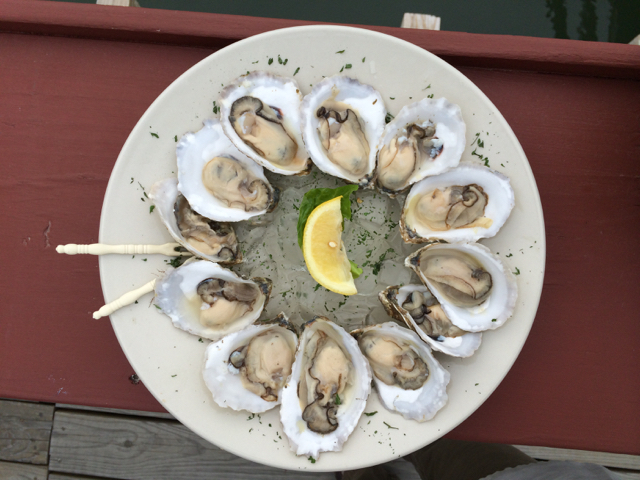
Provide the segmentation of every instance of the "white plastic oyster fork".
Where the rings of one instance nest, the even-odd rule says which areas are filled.
[[[129,255],[142,254],[160,254],[168,256],[191,256],[190,252],[184,250],[179,243],[168,243],[160,245],[111,245],[96,243],[98,244],[80,245],[76,244],[58,245],[55,250],[61,254],[73,255],[80,254],[105,255],[108,254],[125,254]],[[154,279],[143,286],[126,293],[117,299],[106,304],[97,311],[93,313],[93,318],[98,319],[111,314],[117,310],[134,302],[144,295],[154,290],[156,280]]]
[[[96,243],[97,244],[81,245],[76,244],[58,245],[55,250],[61,254],[66,254],[70,255],[83,254],[101,255],[112,254],[126,254],[130,255],[141,254],[160,254],[168,256],[186,256],[192,254],[184,249],[179,243],[168,243],[160,245],[112,245]]]

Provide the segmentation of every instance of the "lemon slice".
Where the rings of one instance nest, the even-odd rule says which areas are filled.
[[[321,285],[331,291],[344,295],[352,295],[358,293],[351,272],[351,267],[341,238],[342,230],[341,195],[316,207],[308,217],[303,236],[303,255],[308,269],[312,277]]]

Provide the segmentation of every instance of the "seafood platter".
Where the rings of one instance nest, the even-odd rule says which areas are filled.
[[[100,242],[178,243],[187,256],[172,260],[154,256],[100,257],[100,273],[107,301],[155,277],[153,299],[124,307],[110,316],[117,337],[138,375],[162,405],[195,432],[232,453],[280,468],[328,471],[355,468],[396,458],[440,438],[474,412],[499,384],[519,354],[535,316],[544,270],[544,225],[535,183],[522,149],[499,112],[466,77],[426,51],[385,35],[344,27],[302,27],[263,34],[227,47],[194,66],[158,97],[133,130],[114,168],[102,212]],[[327,191],[354,184],[338,250],[354,265],[355,295],[339,295],[308,268],[296,234],[309,192]],[[312,59],[303,52],[312,45],[320,53]]]

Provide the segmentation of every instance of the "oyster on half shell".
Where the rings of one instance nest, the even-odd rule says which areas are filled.
[[[258,319],[271,293],[271,281],[263,278],[244,279],[217,264],[202,260],[196,260],[187,262],[158,280],[155,287],[156,297],[155,303],[163,312],[171,318],[174,326],[194,335],[213,340],[217,340],[231,333],[242,329]]]
[[[449,244],[436,243],[425,246],[405,258],[405,265],[413,270],[438,300],[447,316],[455,326],[467,331],[474,332],[498,328],[512,315],[517,297],[517,288],[514,276],[487,247],[479,244]]]
[[[337,75],[332,77],[328,77],[316,84],[310,93],[304,97],[301,109],[301,123],[302,135],[312,160],[320,170],[364,187],[368,185],[375,169],[378,140],[384,128],[385,108],[381,95],[373,87],[363,84],[352,78]]]
[[[277,205],[279,192],[272,187],[264,175],[262,167],[240,152],[224,134],[218,120],[206,120],[202,129],[198,132],[185,134],[180,140],[176,149],[179,181],[178,189],[187,199],[192,208],[201,215],[213,220],[227,222],[238,222],[270,211]]]
[[[227,264],[239,263],[243,257],[239,251],[237,237],[231,224],[218,222],[207,218],[192,210],[187,200],[177,189],[178,181],[175,177],[156,182],[151,188],[149,196],[156,207],[157,211],[172,237],[179,243],[196,256],[215,262]]]
[[[304,325],[290,380],[283,390],[280,414],[283,430],[289,441],[291,449],[298,455],[308,455],[316,459],[322,451],[340,451],[343,444],[354,430],[365,407],[371,386],[371,371],[356,342],[343,328],[323,317],[316,317]]]
[[[212,395],[215,402],[221,407],[258,413],[266,411],[280,404],[282,389],[290,374],[297,345],[297,335],[294,327],[287,320],[286,316],[282,313],[273,320],[254,324],[210,344],[206,349],[203,371],[203,378]]]
[[[466,143],[465,137],[466,127],[459,107],[444,98],[434,99],[426,99],[404,106],[393,120],[385,128],[379,143],[377,158],[376,186],[383,192],[393,196],[405,190],[418,181],[430,175],[436,175],[458,165]]]
[[[379,293],[379,298],[389,316],[403,322],[435,350],[457,357],[467,357],[472,355],[481,344],[482,334],[467,332],[454,325],[449,319],[438,301],[424,285],[405,285],[403,286],[391,286]]]
[[[495,235],[507,220],[514,205],[514,192],[507,177],[484,166],[469,164],[458,167],[440,175],[428,177],[413,185],[405,201],[400,221],[400,230],[405,243],[423,243],[435,238],[450,241],[476,241],[481,238],[491,237]]]
[[[241,152],[262,166],[274,172],[284,175],[305,175],[309,173],[311,165],[300,131],[300,105],[303,97],[295,80],[259,71],[255,71],[238,78],[223,89],[219,98],[221,123],[225,133]]]
[[[381,402],[388,410],[398,412],[405,418],[421,422],[432,419],[448,400],[446,389],[451,375],[434,359],[429,347],[415,333],[392,322],[375,325],[352,332],[358,341],[358,345],[370,364],[373,372],[373,380]]]

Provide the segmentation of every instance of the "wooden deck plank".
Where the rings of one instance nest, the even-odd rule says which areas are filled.
[[[171,414],[164,412],[151,412],[136,410],[129,410],[88,406],[56,403],[56,409],[58,409],[88,411],[106,413],[130,416],[137,416],[148,417],[172,420],[176,420]]]
[[[53,405],[4,400],[0,400],[0,460],[46,465],[48,460],[49,443],[54,409]]]
[[[82,475],[135,480],[189,478],[194,480],[211,478],[212,471],[221,478],[232,479],[260,479],[304,478],[322,480],[331,480],[335,478],[332,473],[306,473],[289,471],[268,467],[242,459],[220,449],[202,439],[176,421],[143,419],[104,414],[94,414],[62,410],[55,413],[50,449],[51,457],[49,471]]]
[[[55,473],[49,473],[48,480],[111,480],[104,477],[82,476],[71,475],[67,474]]]
[[[5,480],[47,480],[47,467],[42,466],[19,463],[6,462],[0,461],[0,479]]]
[[[578,462],[593,463],[605,466],[633,470],[640,470],[640,456],[580,450],[551,448],[547,447],[530,446],[514,445],[514,446],[533,458],[545,460],[568,460]]]

